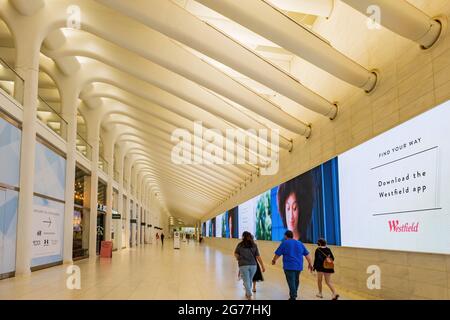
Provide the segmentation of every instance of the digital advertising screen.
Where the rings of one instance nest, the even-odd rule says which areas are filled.
[[[272,240],[277,241],[282,241],[286,230],[292,231],[294,235],[294,239],[300,240],[306,243],[316,243],[319,238],[325,238],[329,244],[336,245],[340,245],[339,197],[338,182],[338,160],[335,158],[319,166],[276,187],[272,188],[270,193],[271,197],[272,225]]]
[[[238,206],[238,223],[239,233],[240,237],[244,231],[248,231],[253,235],[255,235],[256,225],[255,207],[257,198],[253,198],[243,203]]]
[[[337,157],[305,173],[267,191],[243,203],[237,207],[238,212],[239,236],[246,230],[254,235],[256,240],[282,241],[284,234],[287,230],[292,230],[295,239],[308,243],[315,243],[321,237],[326,238],[329,244],[340,245],[340,239],[338,164]]]
[[[209,221],[206,221],[206,237],[211,237],[212,233],[211,224],[211,220],[207,220]]]
[[[238,210],[238,206],[233,208],[227,211],[227,238],[240,238],[239,229]]]
[[[344,246],[450,254],[450,128],[449,124],[450,114],[450,103],[448,102],[416,117],[350,150],[339,157],[340,204],[341,220],[341,239]]]
[[[212,234],[220,237],[239,238],[245,230],[252,233],[256,240],[282,241],[286,230],[292,230],[295,239],[308,243],[316,243],[319,238],[325,238],[330,245],[391,250],[450,254],[450,124],[450,102],[446,102],[330,160],[243,203],[219,216],[213,226]]]
[[[210,229],[211,231],[210,236],[212,237],[216,237],[216,217],[212,218],[210,223],[211,229]]]
[[[222,233],[223,227],[223,218],[224,214],[221,214],[216,217],[216,221],[215,221],[216,228],[215,230],[216,232],[215,236],[219,238],[223,237]]]

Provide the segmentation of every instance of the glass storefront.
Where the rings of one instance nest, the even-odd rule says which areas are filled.
[[[122,220],[122,245],[121,243],[122,248],[125,248],[127,239],[126,238],[126,214],[122,214],[121,216]],[[124,194],[123,199],[123,212],[126,213],[127,203],[127,198]]]
[[[133,214],[134,203],[133,200],[130,200],[130,213],[129,211],[130,217],[130,225],[129,236],[130,234],[129,242],[129,246],[132,247],[133,243],[132,239],[133,233],[133,228],[135,228],[136,219],[135,218]]]
[[[89,203],[87,199],[89,199],[90,185],[90,176],[85,169],[77,166],[75,176],[74,204],[73,225],[73,259],[78,260],[89,256],[88,247],[89,249],[89,218],[90,214]]]
[[[105,240],[105,226],[106,204],[106,196],[107,184],[99,179],[98,184],[98,196],[97,203],[98,201],[97,214],[97,225],[96,250],[98,256],[100,253],[101,242]]]
[[[113,242],[113,250],[117,250],[120,244],[118,243],[119,237],[119,232],[121,232],[121,230],[119,230],[119,223],[121,220],[121,213],[118,212],[118,200],[119,202],[118,195],[119,197],[117,189],[113,189],[112,213],[111,237],[111,238]]]

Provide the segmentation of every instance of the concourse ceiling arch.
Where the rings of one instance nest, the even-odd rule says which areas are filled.
[[[315,26],[329,18],[365,21],[353,0],[297,0],[245,0],[245,6],[234,0],[138,0],[134,1],[118,0],[0,0],[0,56],[13,66],[17,60],[18,43],[33,27],[33,36],[41,42],[40,53],[39,94],[60,113],[65,91],[59,83],[70,83],[77,96],[77,125],[80,137],[87,141],[88,132],[99,132],[114,137],[103,141],[114,146],[104,146],[113,150],[120,148],[148,190],[157,193],[162,208],[172,216],[196,220],[210,212],[253,179],[272,160],[259,150],[253,151],[261,162],[230,165],[177,165],[170,158],[175,143],[170,135],[179,128],[193,134],[194,123],[201,121],[205,129],[217,129],[221,132],[231,129],[246,133],[246,150],[250,149],[250,141],[262,141],[246,130],[277,129],[280,133],[280,153],[288,155],[296,141],[305,139],[314,133],[314,122],[335,118],[338,112],[339,97],[347,94],[374,90],[379,79],[370,66],[354,59],[359,53],[350,54],[339,51],[331,45],[332,39],[324,39]],[[426,35],[420,39],[422,45],[435,42],[436,23],[411,29]],[[415,35],[399,28],[394,19],[389,19],[386,27],[414,40]],[[336,4],[352,6],[351,16],[333,16]],[[77,9],[81,19],[74,27],[67,23],[78,16],[68,16],[68,8]],[[390,18],[399,12],[391,9],[386,1],[372,0],[382,3]],[[12,77],[0,68],[0,85]],[[410,11],[421,18],[406,22],[427,21],[427,15]],[[306,69],[303,73],[293,68],[295,62]],[[339,96],[329,87],[339,87]],[[202,146],[194,146],[194,152],[200,152]],[[276,152],[275,146],[269,144],[270,152]],[[408,1],[398,0],[402,5],[409,6]],[[362,43],[365,38],[355,38]]]

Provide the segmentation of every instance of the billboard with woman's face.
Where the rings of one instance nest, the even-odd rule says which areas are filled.
[[[333,159],[272,189],[271,193],[272,197],[273,222],[272,235],[272,240],[281,240],[286,230],[292,231],[295,239],[310,243],[314,243],[321,237],[326,238],[329,244],[340,245],[339,209],[338,196],[339,192],[338,187],[338,176],[337,159]]]

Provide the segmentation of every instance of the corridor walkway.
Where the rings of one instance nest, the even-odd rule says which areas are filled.
[[[140,248],[125,249],[119,253],[115,252],[112,259],[88,260],[82,260],[75,263],[81,270],[81,290],[70,290],[66,288],[66,282],[69,275],[65,274],[67,265],[54,267],[34,272],[31,276],[10,278],[0,281],[0,299],[189,299],[244,299],[244,293],[242,283],[237,281],[237,265],[232,255],[209,247],[205,244],[191,243],[182,243],[180,250],[174,250],[171,241],[167,241],[163,248],[160,243],[146,245]],[[272,266],[267,266],[264,282],[259,284],[255,299],[287,299],[287,286],[282,271]],[[316,290],[314,284],[304,280],[301,284],[299,299],[315,299]],[[360,299],[361,297],[341,292],[341,299]],[[325,299],[330,297],[329,291],[325,291]]]

